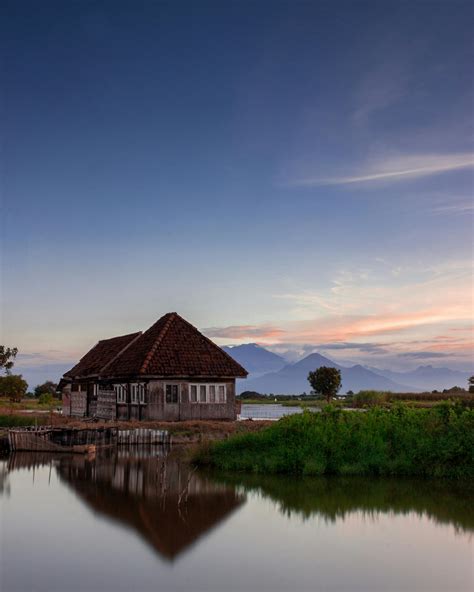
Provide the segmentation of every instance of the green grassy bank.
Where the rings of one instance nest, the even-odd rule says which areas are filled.
[[[474,478],[474,410],[461,405],[444,403],[429,409],[413,409],[401,406],[390,409],[373,408],[363,412],[341,410],[328,407],[320,413],[303,412],[303,414],[287,416],[260,432],[234,436],[223,442],[216,443],[200,449],[194,458],[198,464],[213,466],[222,470],[272,474],[327,475],[393,475],[459,478]]]

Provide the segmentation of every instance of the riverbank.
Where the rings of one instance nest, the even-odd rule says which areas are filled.
[[[319,413],[304,412],[298,415],[288,416],[256,433],[242,434],[231,437],[225,441],[201,447],[194,457],[196,464],[212,466],[222,470],[274,474],[279,473],[306,475],[367,475],[439,477],[456,478],[474,478],[474,411],[461,405],[442,404],[430,409],[412,409],[401,406],[389,410],[381,408],[368,409],[365,413],[348,412],[329,407]]]
[[[171,433],[173,444],[193,444],[227,439],[231,436],[256,432],[268,426],[269,421],[204,421],[200,420],[172,422],[156,421],[85,421],[80,419],[50,414],[37,416],[33,415],[7,414],[9,415],[0,415],[0,449],[8,449],[8,428],[35,426],[43,426],[47,425],[56,428],[94,429],[115,427],[122,430],[142,428],[148,428],[156,430],[165,430]]]

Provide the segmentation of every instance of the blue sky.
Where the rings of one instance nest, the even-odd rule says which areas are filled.
[[[2,341],[21,350],[24,365],[73,361],[100,338],[145,328],[165,312],[176,310],[221,344],[255,341],[283,350],[298,351],[311,344],[347,359],[400,368],[429,362],[467,369],[472,366],[473,98],[473,8],[469,2],[311,2],[46,2],[7,2],[2,9],[3,98]]]

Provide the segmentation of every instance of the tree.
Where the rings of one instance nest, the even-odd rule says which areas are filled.
[[[10,371],[14,364],[14,360],[18,352],[18,348],[10,348],[0,344],[0,369],[5,369],[6,373],[10,375]]]
[[[39,397],[44,394],[48,395],[48,394],[54,397],[56,393],[56,390],[58,385],[52,381],[47,381],[40,385],[37,385],[34,390],[35,397]]]
[[[335,368],[323,366],[308,374],[308,380],[314,392],[323,395],[330,403],[331,398],[335,396],[341,387],[341,374],[339,370]]]
[[[9,374],[8,376],[0,377],[0,395],[7,396],[12,402],[20,401],[25,395],[28,387],[28,383],[24,380],[21,375],[13,375]]]

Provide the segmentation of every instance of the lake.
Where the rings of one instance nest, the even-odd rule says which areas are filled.
[[[178,451],[158,448],[151,451],[101,451],[95,457],[17,453],[0,461],[0,497],[1,519],[0,590],[5,591],[179,591],[292,592],[322,590],[338,591],[467,591],[473,589],[473,544],[474,524],[472,486],[432,481],[343,478],[297,478],[209,473],[192,470]]]

